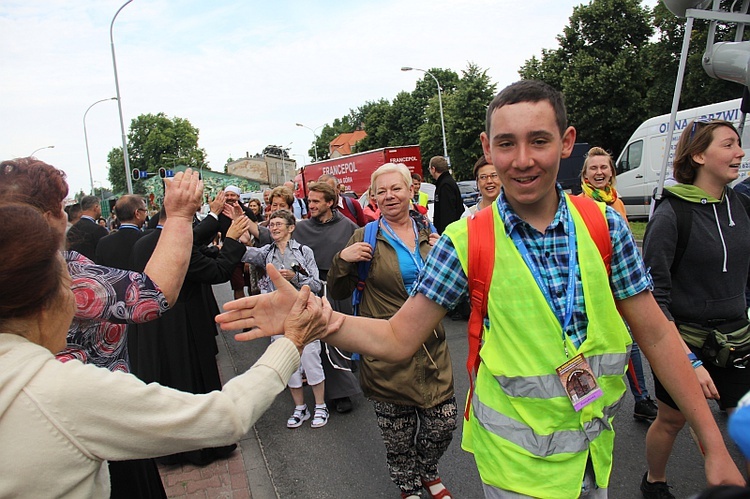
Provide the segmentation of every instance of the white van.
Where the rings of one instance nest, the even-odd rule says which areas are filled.
[[[652,118],[642,123],[629,139],[626,146],[616,162],[617,179],[616,184],[618,195],[624,202],[629,218],[643,218],[648,216],[650,203],[658,182],[664,157],[668,123],[670,114]],[[730,121],[738,128],[741,115],[740,106],[741,98],[700,107],[678,111],[675,122],[675,130],[670,148],[666,176],[667,180],[672,179],[672,161],[677,142],[689,122],[696,118],[720,119]],[[746,154],[741,165],[739,182],[747,176],[750,168],[750,124],[746,125],[742,139]]]

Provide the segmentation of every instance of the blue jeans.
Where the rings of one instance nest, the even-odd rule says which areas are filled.
[[[642,360],[640,350],[636,342],[634,341],[631,348],[630,360],[627,371],[627,377],[630,387],[631,392],[633,395],[636,402],[637,402],[649,397],[649,393],[646,386],[643,370]]]

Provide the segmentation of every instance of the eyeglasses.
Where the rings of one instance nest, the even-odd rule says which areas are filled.
[[[278,227],[281,228],[286,227],[289,225],[285,223],[269,223],[268,226],[268,228],[274,228]]]
[[[478,180],[483,182],[488,180],[489,179],[496,180],[499,178],[497,173],[493,173],[489,174],[483,174],[478,176]]]
[[[145,208],[138,208],[137,211],[147,212],[147,209]]]
[[[713,120],[706,117],[702,117],[694,120],[691,129],[688,142],[691,142],[696,131],[696,127],[699,123],[700,124],[704,125],[712,122]]]

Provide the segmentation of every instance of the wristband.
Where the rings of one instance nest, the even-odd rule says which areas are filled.
[[[695,353],[691,352],[687,354],[688,359],[692,362],[694,362],[698,360],[698,358]]]
[[[697,359],[695,360],[693,360],[691,364],[694,369],[698,369],[697,368],[702,366],[703,364],[703,362],[701,360]]]

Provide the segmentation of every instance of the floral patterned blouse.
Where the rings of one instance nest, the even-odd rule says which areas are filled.
[[[151,321],[161,316],[169,307],[164,294],[146,274],[96,265],[84,256],[74,251],[66,251],[64,255],[72,281],[72,288],[76,301],[76,313],[67,335],[67,347],[55,356],[62,362],[75,359],[114,371],[129,372],[126,329],[128,323],[141,323]]]

